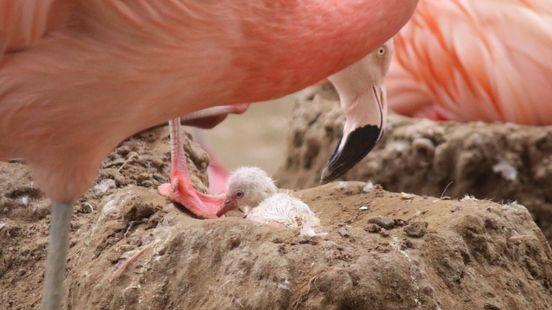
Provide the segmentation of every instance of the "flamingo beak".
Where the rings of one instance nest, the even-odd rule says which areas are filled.
[[[223,205],[221,209],[216,213],[217,217],[220,217],[228,212],[232,210],[238,209],[239,207],[237,202],[237,198],[233,196],[228,196],[225,200]]]
[[[367,155],[372,150],[383,135],[387,116],[385,87],[378,85],[372,85],[371,89],[348,104],[342,105],[345,111],[346,117],[345,125],[341,136],[334,151],[321,175],[321,182],[326,183],[334,180],[343,175]],[[339,99],[343,102],[343,97]]]

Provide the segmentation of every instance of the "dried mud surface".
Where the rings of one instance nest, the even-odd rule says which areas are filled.
[[[472,199],[446,200],[387,192],[362,182],[339,182],[295,192],[318,214],[328,235],[311,239],[299,236],[296,231],[277,229],[249,222],[236,215],[217,220],[197,220],[180,211],[166,199],[157,194],[156,187],[165,181],[169,167],[168,139],[166,129],[157,129],[137,136],[123,143],[105,162],[97,183],[77,204],[72,220],[71,244],[65,293],[68,309],[520,309],[552,309],[552,252],[544,237],[525,208],[516,204],[500,204]],[[49,218],[48,202],[32,185],[31,180],[23,165],[1,163],[0,171],[0,309],[39,309]],[[188,140],[185,144],[197,187],[205,188],[206,154]],[[121,275],[113,274],[120,264],[133,255],[137,257]]]
[[[8,163],[0,162],[0,309],[39,309],[47,242],[49,219],[49,201],[33,184],[31,177],[24,165],[17,163]],[[168,132],[166,128],[161,128],[142,133],[122,143],[104,162],[95,186],[80,199],[74,208],[71,226],[71,250],[68,265],[72,268],[73,255],[76,244],[86,239],[94,222],[98,218],[100,202],[103,198],[131,185],[154,190],[161,184],[167,182],[170,166],[170,155],[168,145]],[[208,163],[208,155],[197,145],[186,138],[184,145],[192,172],[192,180],[197,188],[205,191],[207,179],[205,173]]]
[[[412,119],[391,114],[384,138],[369,155],[344,176],[343,180],[371,181],[382,185],[384,189],[396,192],[406,192],[437,197],[461,198],[468,195],[500,202],[516,201],[527,207],[546,236],[552,243],[552,127],[536,127],[502,124],[438,122]],[[344,119],[338,104],[338,98],[331,86],[307,91],[298,99],[290,126],[286,164],[275,174],[283,187],[306,188],[318,185],[321,173],[339,138]]]

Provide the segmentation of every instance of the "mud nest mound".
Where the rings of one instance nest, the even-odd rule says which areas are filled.
[[[84,240],[77,242],[72,249],[73,266],[68,278],[68,298],[72,307],[79,309],[86,305],[99,309],[242,309],[391,309],[440,308],[503,309],[521,307],[544,309],[552,306],[552,253],[540,231],[525,208],[515,204],[503,205],[479,201],[446,201],[389,193],[377,188],[363,193],[364,183],[337,183],[296,193],[318,213],[328,233],[327,237],[311,239],[299,236],[295,231],[281,230],[255,224],[240,218],[204,221],[193,219],[172,208],[153,191],[138,187],[128,187],[105,198],[101,205],[101,212]],[[144,252],[120,277],[112,274],[118,263],[138,252]],[[133,210],[145,208],[152,210],[143,216],[136,216]]]
[[[79,202],[72,218],[71,239],[65,294],[68,309],[414,309],[509,309],[513,308],[548,309],[552,308],[552,251],[526,209],[514,203],[504,205],[472,199],[446,200],[387,192],[364,182],[339,182],[296,192],[318,214],[327,233],[325,237],[306,238],[291,230],[283,230],[259,225],[238,217],[215,220],[197,220],[182,212],[157,193],[156,187],[167,179],[169,164],[168,136],[165,129],[157,129],[137,136],[125,142],[105,161],[96,184]],[[34,188],[24,165],[1,163],[0,238],[0,309],[35,309],[39,307],[49,220],[48,201]],[[204,189],[207,155],[188,139],[185,144],[196,186]],[[129,263],[125,271],[118,269],[125,262]]]
[[[460,198],[469,195],[498,202],[509,202],[516,201],[528,208],[536,222],[552,243],[552,127],[537,127],[503,124],[439,122],[407,118],[391,114],[384,138],[372,152],[345,176],[344,180],[370,181],[382,185],[384,189],[396,192],[406,192],[437,197],[447,197]],[[339,138],[344,119],[338,104],[338,97],[330,85],[304,93],[298,101],[294,111],[288,143],[288,156],[285,164],[277,174],[281,186],[293,188],[306,188],[318,185],[321,173]]]
[[[0,162],[0,309],[39,309],[46,253],[50,208],[50,202],[34,185],[27,169],[23,164]],[[75,204],[71,227],[71,249],[78,243],[86,239],[93,223],[97,219],[101,200],[105,197],[117,192],[122,189],[132,185],[154,190],[161,184],[167,182],[170,166],[169,138],[167,128],[161,128],[148,131],[135,136],[122,143],[103,163],[96,184]],[[198,189],[205,190],[207,180],[206,171],[208,164],[208,155],[197,145],[187,138],[184,145],[192,173],[192,181]],[[69,257],[69,268],[73,268],[74,255]],[[81,309],[94,309],[83,305]]]

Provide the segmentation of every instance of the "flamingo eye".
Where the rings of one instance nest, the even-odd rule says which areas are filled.
[[[242,198],[244,196],[244,192],[243,191],[240,191],[236,192],[236,197],[238,198]]]
[[[377,53],[379,56],[383,56],[385,53],[385,48],[381,47],[380,47],[377,52]]]

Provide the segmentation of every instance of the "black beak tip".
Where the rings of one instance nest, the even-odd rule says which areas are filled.
[[[338,177],[334,177],[332,172],[329,170],[327,166],[323,169],[321,176],[320,181],[321,184],[325,184],[334,180]]]
[[[340,150],[341,141],[343,137],[340,138],[334,151],[321,175],[321,183],[327,183],[335,180],[343,175],[353,167],[369,153],[375,146],[382,134],[382,130],[380,127],[372,125],[367,125],[355,129],[345,138],[346,140],[342,148]]]

